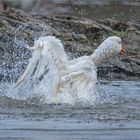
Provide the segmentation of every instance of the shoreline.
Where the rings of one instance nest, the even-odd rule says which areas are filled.
[[[11,79],[16,80],[18,76],[22,73],[27,64],[28,60],[31,56],[30,52],[26,49],[26,45],[32,46],[35,38],[37,38],[41,35],[53,35],[62,40],[62,42],[66,51],[72,53],[74,57],[78,57],[84,55],[90,55],[103,40],[107,37],[112,35],[116,35],[121,37],[125,46],[127,52],[125,56],[116,59],[116,58],[111,59],[110,62],[105,63],[101,65],[98,69],[98,73],[99,79],[118,80],[129,80],[133,79],[140,80],[140,46],[139,48],[140,40],[140,24],[136,23],[129,23],[131,22],[126,23],[111,19],[97,20],[91,20],[82,18],[66,16],[51,16],[53,17],[45,16],[32,16],[22,11],[13,9],[9,9],[9,11],[3,12],[0,13],[0,33],[1,37],[0,44],[0,61],[2,64],[0,67],[0,82],[3,78],[10,81],[9,74],[11,77]],[[15,68],[18,67],[18,74],[16,70],[12,73],[11,69]],[[20,68],[15,64],[20,63]],[[16,38],[18,42],[15,42],[15,38]],[[5,58],[8,56],[9,58]]]

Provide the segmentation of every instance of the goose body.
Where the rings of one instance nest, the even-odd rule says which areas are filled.
[[[17,82],[15,86],[16,87],[24,83],[29,79],[38,80],[40,85],[41,86],[45,86],[49,88],[51,93],[56,96],[61,95],[59,94],[67,93],[73,97],[76,98],[84,96],[90,91],[91,89],[93,93],[95,91],[93,90],[96,85],[97,79],[97,66],[105,60],[118,54],[123,51],[122,48],[121,40],[119,37],[113,36],[108,38],[94,51],[92,55],[88,56],[84,56],[71,60],[68,59],[66,53],[60,40],[52,36],[48,36],[46,37],[42,37],[37,40],[34,45],[34,47],[30,48],[32,51],[32,56],[28,65],[25,71],[21,77]],[[40,77],[43,77],[41,81]]]

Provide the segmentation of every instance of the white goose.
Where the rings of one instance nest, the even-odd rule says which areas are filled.
[[[51,90],[52,94],[56,95],[56,96],[63,93],[63,92],[67,92],[68,93],[74,97],[84,96],[87,92],[95,87],[97,80],[97,66],[104,61],[109,59],[109,58],[119,54],[119,53],[124,55],[125,51],[122,47],[122,42],[120,37],[114,36],[109,37],[96,49],[92,55],[88,56],[83,56],[69,61],[65,52],[62,44],[60,40],[52,36],[48,36],[46,37],[42,37],[37,40],[34,45],[35,46],[29,49],[32,51],[32,56],[28,65],[25,71],[21,77],[17,82],[15,86],[16,87],[22,84],[26,81],[31,78],[33,80],[38,80],[40,81],[40,85],[42,83]],[[43,77],[43,80],[39,80],[42,77]],[[46,81],[46,86],[45,84]]]

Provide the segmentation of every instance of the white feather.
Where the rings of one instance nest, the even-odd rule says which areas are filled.
[[[83,56],[76,59],[71,60],[71,61],[67,59],[67,56],[64,50],[64,48],[60,40],[56,38],[51,36],[46,36],[48,37],[43,37],[38,39],[35,43],[33,48],[31,48],[33,51],[32,57],[29,64],[27,68],[21,77],[18,81],[16,85],[16,87],[21,84],[25,82],[28,79],[32,77],[35,80],[39,79],[44,73],[44,75],[43,80],[39,83],[46,86],[52,93],[56,95],[64,93],[68,93],[72,96],[77,98],[78,97],[82,97],[86,95],[89,91],[90,90],[95,87],[97,80],[97,65],[115,54],[113,53],[119,53],[121,46],[122,45],[118,43],[122,40],[118,37],[110,37],[103,42],[92,55],[88,56]],[[46,74],[44,72],[48,71]],[[92,92],[94,92],[93,89]]]

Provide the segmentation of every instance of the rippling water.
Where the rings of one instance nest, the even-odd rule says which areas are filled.
[[[46,140],[46,137],[51,140],[76,139],[111,139],[117,139],[138,140],[140,136],[140,82],[128,81],[100,81],[100,85],[98,85],[98,92],[101,94],[98,94],[98,102],[92,105],[88,104],[80,103],[74,105],[60,104],[50,104],[44,103],[37,97],[28,98],[23,100],[19,100],[10,98],[5,95],[8,89],[4,88],[3,92],[0,93],[0,139],[11,139],[9,140],[18,139],[26,139],[28,140],[33,139],[33,140],[37,139]],[[1,88],[8,85],[6,83],[5,84],[1,84]]]
[[[68,140],[79,140],[83,139],[106,140],[113,140],[111,139],[120,140],[140,140],[140,82],[132,81],[100,81],[97,87],[96,101],[92,104],[88,104],[87,102],[77,103],[73,105],[67,104],[48,104],[39,96],[34,95],[30,89],[26,91],[20,90],[17,98],[16,93],[12,91],[13,84],[1,82],[0,85],[0,140]],[[41,9],[40,8],[40,13],[45,13],[44,11],[51,15],[61,14],[84,17],[93,19],[95,18],[113,18],[130,21],[139,21],[140,17],[139,16],[140,8],[139,1],[137,4],[137,0],[133,3],[126,0],[124,3],[116,2],[104,4],[104,1],[94,1],[90,0],[86,1],[69,1],[67,2],[63,0],[61,1],[54,0],[52,1],[47,1],[48,6],[43,5]]]

